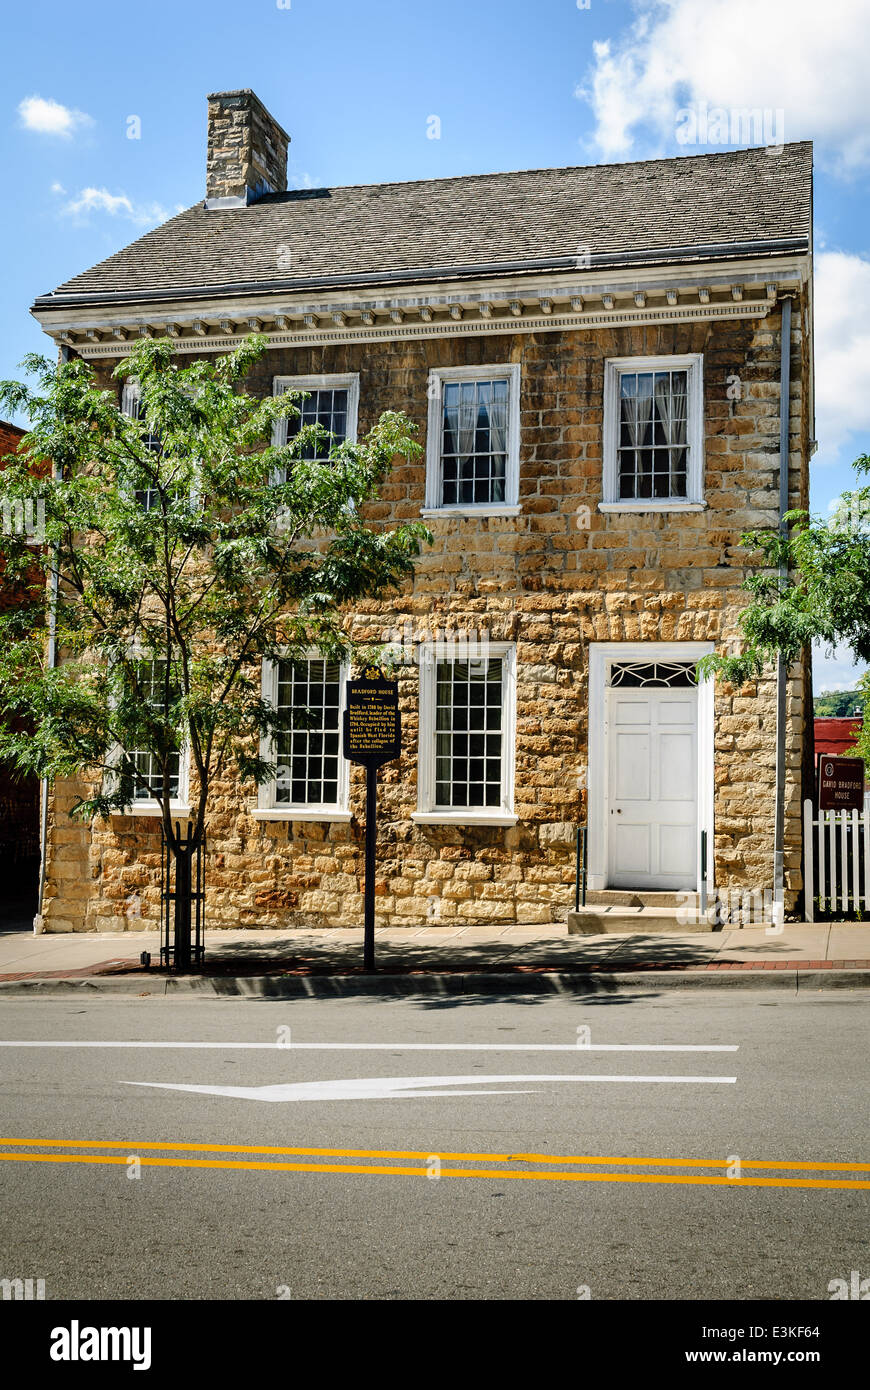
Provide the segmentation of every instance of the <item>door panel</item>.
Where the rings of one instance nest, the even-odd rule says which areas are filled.
[[[650,739],[648,734],[629,733],[620,729],[615,732],[615,738],[618,744],[614,782],[615,795],[623,801],[649,800],[651,771],[650,762]]]
[[[606,809],[609,851],[608,883],[615,887],[679,890],[696,888],[697,820],[697,693],[683,689],[651,688],[608,692],[608,803]]]
[[[659,732],[657,749],[659,798],[662,803],[671,802],[684,803],[686,799],[687,781],[694,771],[694,730],[677,733],[671,729]]]
[[[618,863],[630,865],[634,873],[649,874],[651,867],[651,829],[649,825],[627,823],[621,820],[615,826],[613,832],[615,856]]]

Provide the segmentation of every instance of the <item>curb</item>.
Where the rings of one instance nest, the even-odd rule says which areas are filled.
[[[870,987],[870,969],[720,971],[688,970],[682,971],[584,971],[507,974],[460,973],[419,975],[273,976],[209,977],[79,977],[0,981],[0,997],[66,997],[93,994],[154,999],[189,996],[214,999],[344,998],[358,996],[410,997],[494,995],[498,994],[563,996],[647,992],[651,989],[702,990],[712,989],[787,990],[793,993],[824,990],[863,989]]]

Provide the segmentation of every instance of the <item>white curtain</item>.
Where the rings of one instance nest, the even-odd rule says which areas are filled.
[[[507,396],[496,396],[495,391],[495,383],[493,383],[493,398],[488,408],[490,435],[490,445],[492,452],[502,454],[506,452],[507,415]]]
[[[474,452],[478,410],[476,383],[463,383],[460,389],[460,400],[458,412],[458,427],[457,450],[461,463],[467,461]]]
[[[638,376],[637,393],[635,399],[635,414],[633,419],[629,414],[629,425],[632,443],[635,448],[640,448],[644,446],[646,433],[652,417],[653,397],[652,392],[646,393],[642,384],[643,378]]]
[[[672,446],[678,446],[686,444],[686,407],[687,395],[685,374],[681,373],[657,375],[655,383],[655,401],[658,415],[663,427],[667,443]]]

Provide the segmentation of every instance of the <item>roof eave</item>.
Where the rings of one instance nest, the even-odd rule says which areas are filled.
[[[282,279],[105,292],[71,292],[55,291],[37,297],[31,308],[31,313],[64,307],[83,307],[204,300],[250,294],[287,294],[299,291],[326,290],[349,286],[368,287],[404,285],[487,276],[494,277],[578,269],[577,255],[540,259],[432,267],[311,277],[289,281]],[[724,261],[750,256],[782,256],[810,253],[810,238],[806,235],[774,239],[709,244],[628,252],[592,254],[583,260],[584,267],[591,270],[638,266],[649,267],[690,263]]]

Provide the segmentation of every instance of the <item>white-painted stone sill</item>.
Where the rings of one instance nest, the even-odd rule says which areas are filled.
[[[458,507],[421,508],[420,515],[426,519],[453,518],[471,519],[479,517],[515,517],[521,514],[522,509],[520,505],[494,505],[483,504],[478,506]]]
[[[497,812],[478,814],[464,810],[459,812],[438,811],[432,812],[413,812],[410,817],[413,822],[425,825],[447,825],[471,827],[476,826],[511,826],[517,823],[518,817],[511,813]]]
[[[685,501],[662,499],[646,499],[636,502],[627,501],[603,502],[598,503],[598,511],[605,514],[622,513],[670,512],[700,512],[706,509],[708,505],[705,501]]]

